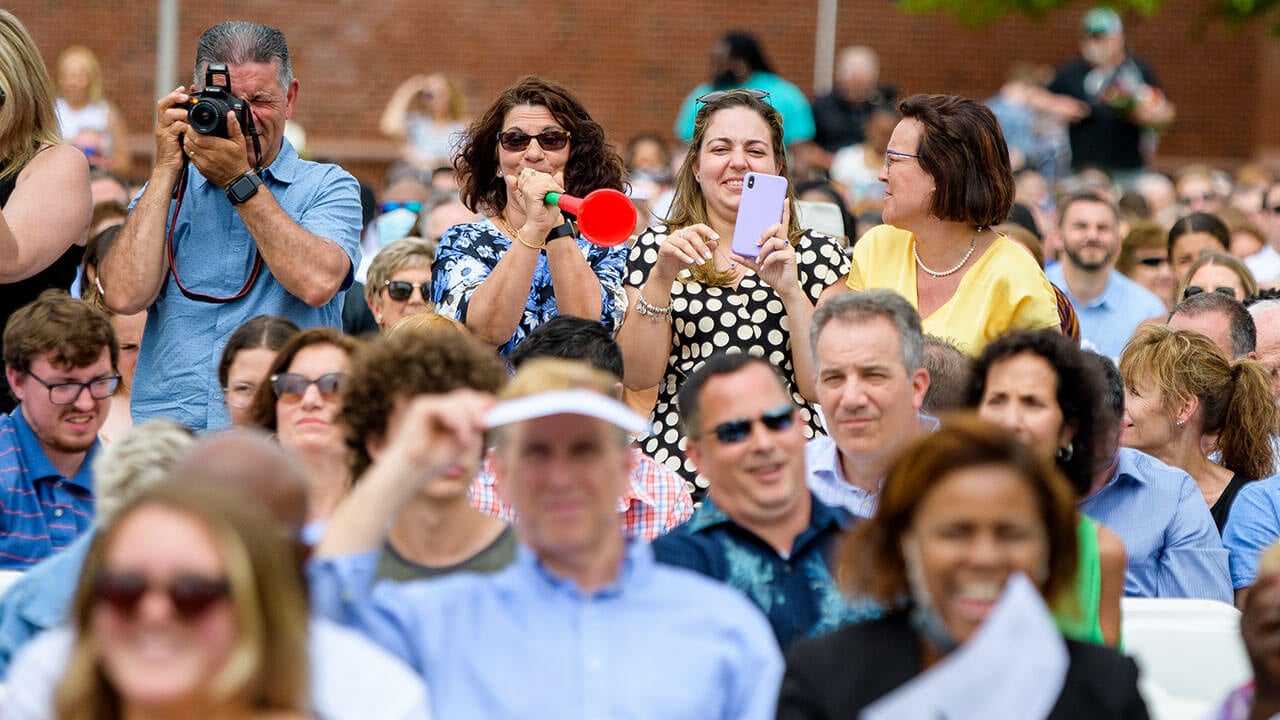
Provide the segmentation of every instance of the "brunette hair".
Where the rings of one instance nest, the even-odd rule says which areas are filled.
[[[1240,259],[1227,252],[1211,251],[1203,254],[1189,267],[1185,276],[1179,279],[1179,286],[1176,298],[1185,301],[1184,294],[1192,278],[1199,269],[1206,265],[1215,265],[1227,268],[1233,272],[1241,282],[1244,296],[1234,300],[1240,303],[1258,293],[1257,283],[1252,274]],[[1209,288],[1203,289],[1212,292]]]
[[[837,575],[842,585],[854,596],[868,596],[887,608],[901,607],[911,599],[901,542],[914,523],[917,511],[927,495],[957,470],[994,465],[1011,469],[1034,493],[1049,548],[1048,574],[1040,590],[1050,602],[1070,593],[1076,575],[1078,518],[1073,494],[1068,482],[1050,460],[1040,458],[1005,430],[968,415],[948,418],[936,432],[926,434],[903,452],[887,474],[876,515],[853,528],[841,549]]]
[[[943,221],[955,221],[978,227],[989,227],[999,224],[1009,217],[1015,197],[1015,186],[1006,142],[998,121],[990,110],[980,103],[962,96],[917,94],[907,98],[898,105],[904,119],[912,119],[923,125],[917,152],[920,165],[937,183],[930,212]]]
[[[277,397],[269,378],[277,374],[286,372],[298,353],[306,347],[317,345],[332,345],[342,350],[349,356],[353,355],[361,342],[334,329],[326,327],[320,327],[302,331],[292,336],[280,349],[268,372],[267,376],[257,389],[249,412],[250,422],[270,432],[276,432],[277,411]]]
[[[3,333],[3,359],[6,366],[23,373],[29,372],[32,361],[40,354],[48,353],[50,364],[66,368],[78,368],[90,366],[98,359],[104,349],[108,350],[113,371],[118,367],[119,347],[114,329],[108,316],[84,301],[72,298],[65,290],[50,289],[42,292],[35,300],[20,308],[9,317]]]
[[[1224,252],[1230,251],[1230,233],[1226,225],[1215,215],[1203,212],[1195,212],[1178,219],[1170,229],[1168,235],[1167,250],[1171,260],[1175,243],[1184,235],[1195,233],[1204,233],[1213,236],[1221,245]]]
[[[1157,249],[1165,252],[1167,257],[1169,250],[1164,231],[1160,224],[1153,221],[1139,221],[1131,224],[1129,232],[1123,238],[1115,266],[1116,270],[1128,276],[1134,270],[1138,263],[1136,255],[1138,250]]]
[[[759,114],[769,128],[772,151],[781,177],[789,177],[781,114],[769,103],[753,96],[745,90],[730,90],[717,99],[702,104],[695,117],[693,134],[686,156],[675,177],[673,199],[666,220],[667,230],[674,230],[709,221],[705,198],[694,172],[712,118],[718,111],[735,107],[743,107]],[[733,281],[735,274],[732,270],[717,271],[713,259],[690,268],[693,282],[714,286],[725,286]],[[791,212],[787,234],[793,246],[797,244],[804,231],[800,228],[794,187],[788,182],[785,199]]]
[[[278,351],[290,337],[299,332],[299,327],[291,320],[282,316],[260,315],[249,320],[233,331],[223,349],[217,370],[219,385],[226,388],[230,368],[239,352],[250,349],[262,347]]]
[[[569,144],[570,154],[564,170],[564,185],[568,194],[581,197],[594,190],[604,188],[622,190],[625,165],[615,148],[607,143],[604,128],[590,116],[580,101],[565,86],[530,75],[523,78],[502,93],[494,103],[469,126],[463,146],[453,160],[463,203],[474,212],[501,213],[507,204],[507,185],[499,174],[498,136],[502,131],[506,115],[513,107],[526,106],[545,107],[562,127],[570,133]]]

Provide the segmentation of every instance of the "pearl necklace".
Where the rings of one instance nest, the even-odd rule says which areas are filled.
[[[917,250],[916,242],[914,238],[912,244],[912,253],[915,261],[919,268],[934,278],[938,278],[948,276],[957,272],[968,262],[975,250],[978,236],[982,232],[983,228],[978,228],[971,240],[971,244],[969,250],[958,264],[948,270],[942,271],[935,271],[926,266],[919,257]]]

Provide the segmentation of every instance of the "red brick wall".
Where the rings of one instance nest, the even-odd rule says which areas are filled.
[[[669,132],[676,107],[684,94],[707,74],[707,54],[717,35],[729,28],[756,31],[778,72],[810,91],[817,3],[738,0],[611,2],[604,0],[465,0],[446,3],[396,0],[277,0],[251,3],[238,0],[181,1],[179,62],[184,82],[194,53],[194,41],[203,28],[230,17],[276,24],[288,35],[302,89],[295,118],[305,126],[319,151],[350,159],[357,174],[372,182],[391,148],[377,136],[378,114],[397,82],[410,74],[440,68],[463,79],[476,111],[514,79],[525,73],[545,74],[574,88],[619,144],[641,129]],[[1179,108],[1179,122],[1161,145],[1162,155],[1244,159],[1280,141],[1260,134],[1280,132],[1270,103],[1262,103],[1264,80],[1280,79],[1262,27],[1234,35],[1215,25],[1198,37],[1194,33],[1205,0],[1172,0],[1156,18],[1126,17],[1130,46],[1153,66]],[[1088,6],[1080,2],[1035,22],[1016,17],[980,30],[965,29],[949,16],[905,16],[890,2],[843,1],[838,13],[837,46],[857,43],[873,45],[882,55],[883,76],[909,91],[953,92],[980,98],[995,92],[1013,59],[1058,63],[1075,53],[1077,20]],[[152,118],[156,0],[21,0],[9,7],[23,19],[50,64],[69,43],[85,43],[97,51],[107,70],[107,95],[122,107],[139,148],[147,149]]]

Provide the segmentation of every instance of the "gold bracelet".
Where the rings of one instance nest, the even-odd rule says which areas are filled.
[[[541,245],[534,245],[524,240],[522,236],[522,227],[519,231],[518,229],[515,234],[516,240],[528,248],[540,251],[546,247],[545,239]]]

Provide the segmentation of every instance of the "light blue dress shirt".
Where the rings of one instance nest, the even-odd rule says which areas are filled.
[[[323,615],[360,630],[409,663],[431,686],[434,715],[441,718],[536,718],[694,720],[772,720],[783,669],[781,654],[763,613],[733,589],[686,570],[656,564],[649,544],[630,542],[618,581],[608,587],[584,596],[574,582],[550,574],[526,546],[518,546],[516,562],[494,575],[457,574],[439,579],[404,583],[382,582],[371,588],[379,555],[375,552],[313,561],[308,567],[313,608]]]
[[[342,291],[322,307],[311,307],[285,289],[264,264],[256,281],[245,297],[232,302],[216,304],[191,300],[179,290],[172,272],[167,274],[159,295],[149,311],[138,358],[130,405],[135,425],[154,417],[168,418],[196,430],[217,430],[231,423],[215,371],[223,348],[232,331],[261,313],[289,317],[303,329],[325,326],[341,329]],[[221,297],[235,296],[251,275],[256,244],[223,190],[190,168],[188,185],[174,229],[174,259],[184,287],[193,292]],[[348,256],[354,269],[360,262],[361,207],[358,185],[352,176],[338,166],[301,160],[287,139],[272,164],[261,172],[264,184],[287,214],[307,231],[336,243]],[[342,288],[349,286],[353,276],[350,270]]]
[[[1245,588],[1254,584],[1261,552],[1280,540],[1280,475],[1246,484],[1239,492],[1233,504],[1223,534],[1223,542],[1230,554],[1230,571],[1233,588]]]
[[[1233,602],[1227,554],[1199,488],[1187,473],[1132,448],[1120,448],[1116,473],[1103,488],[1080,504],[1080,511],[1115,532],[1123,541],[1128,557],[1124,595],[1136,597],[1176,597],[1208,599]]]
[[[1065,280],[1063,263],[1058,263],[1045,269],[1045,274],[1049,281],[1060,288],[1069,298],[1079,317],[1081,337],[1096,346],[1100,354],[1113,358],[1118,357],[1139,324],[1148,319],[1165,317],[1168,312],[1160,298],[1117,271],[1111,269],[1109,279],[1103,293],[1091,303],[1084,304],[1073,295]]]

